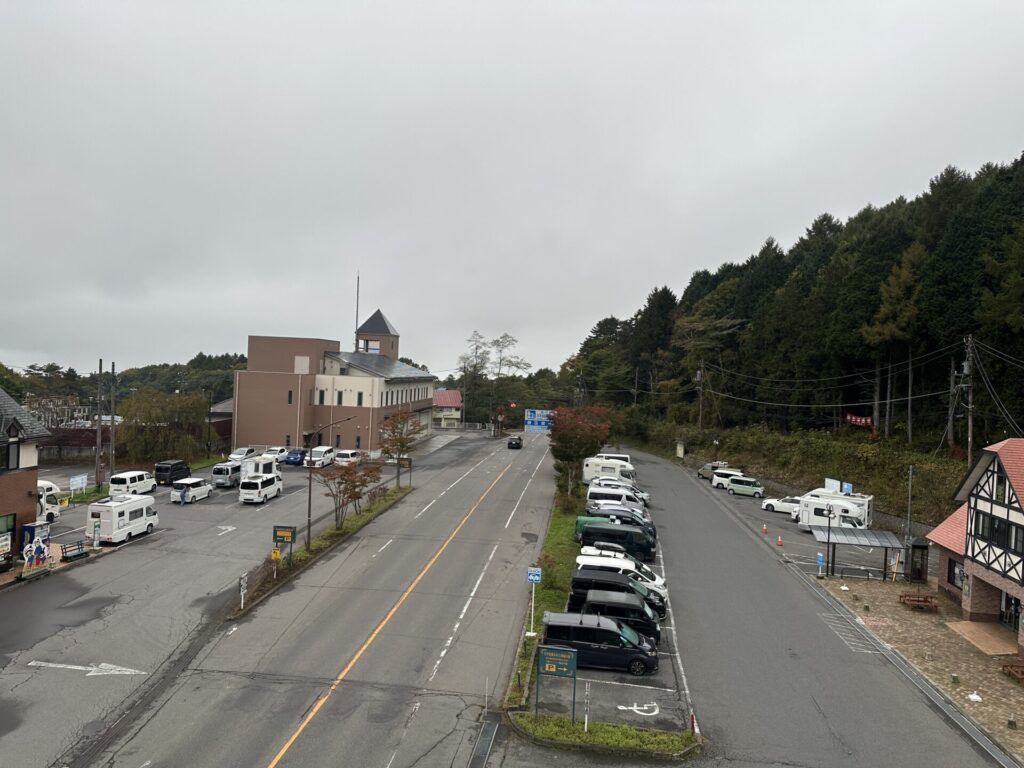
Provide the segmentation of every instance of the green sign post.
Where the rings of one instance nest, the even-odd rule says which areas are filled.
[[[571,677],[573,681],[572,710],[572,722],[575,723],[575,714],[577,651],[570,648],[540,645],[537,649],[537,660],[535,696],[535,717],[538,713],[539,707],[540,676],[545,675],[560,677]]]
[[[288,544],[288,564],[291,568],[292,560],[292,550],[296,535],[296,526],[291,526],[275,525],[273,529],[273,539],[276,544]],[[275,563],[275,575],[276,573],[276,561]]]

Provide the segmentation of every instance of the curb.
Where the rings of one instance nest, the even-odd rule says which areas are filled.
[[[224,620],[236,620],[242,618],[315,564],[326,555],[333,552],[340,545],[348,541],[364,527],[372,522],[410,494],[414,489],[410,488],[406,492],[391,501],[379,509],[373,517],[357,530],[352,532],[346,536],[340,537],[324,549],[309,558],[297,569],[290,571],[287,575],[282,577],[266,592],[249,602],[244,609],[233,611],[226,616]]]
[[[652,759],[668,762],[678,762],[695,757],[703,753],[705,741],[701,735],[695,734],[696,742],[679,753],[667,753],[632,749],[602,745],[558,741],[536,736],[522,728],[507,711],[502,718],[508,727],[520,737],[535,744],[548,748],[593,753],[635,759]]]

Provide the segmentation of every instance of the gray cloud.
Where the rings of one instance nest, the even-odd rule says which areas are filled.
[[[362,274],[362,316],[380,306],[403,334],[402,351],[436,370],[452,367],[470,331],[517,334],[521,353],[535,365],[557,367],[601,316],[629,316],[655,284],[681,291],[694,270],[746,258],[770,234],[788,246],[821,211],[847,217],[864,205],[917,194],[947,163],[973,170],[986,161],[1009,161],[1023,149],[1024,105],[1017,97],[1024,6],[1014,3],[766,3],[750,2],[282,3],[7,3],[0,6],[0,249],[7,323],[0,341],[0,360],[21,365],[52,360],[89,370],[98,356],[126,365],[185,360],[196,352],[244,351],[247,333],[352,338],[356,270]]]

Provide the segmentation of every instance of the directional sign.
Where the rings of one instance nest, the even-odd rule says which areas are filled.
[[[287,526],[275,525],[273,529],[273,540],[277,543],[291,544],[295,541],[296,527],[292,526]]]
[[[823,553],[819,552],[816,555],[816,564],[819,569],[823,567],[824,563],[824,557]]]
[[[550,429],[551,425],[550,415],[552,410],[528,409],[524,409],[524,431],[529,432],[544,432]]]
[[[542,675],[569,677],[575,677],[577,652],[575,649],[543,645],[538,647],[538,672]]]
[[[532,566],[527,568],[527,579],[529,583],[540,583],[542,579],[542,568]]]
[[[69,481],[69,487],[72,492],[85,490],[88,482],[88,474],[80,474],[76,475],[70,476]]]
[[[39,661],[30,661],[27,666],[66,669],[80,671],[85,671],[87,676],[120,675],[143,675],[147,674],[146,672],[105,663],[93,664],[86,666],[72,665]]]

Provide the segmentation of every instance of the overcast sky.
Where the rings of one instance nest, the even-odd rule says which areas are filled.
[[[986,161],[1008,163],[1023,151],[1024,2],[786,2],[598,1],[434,2],[58,2],[6,0],[0,11],[0,362],[17,366],[53,361],[89,372],[99,357],[125,366],[185,361],[196,353],[245,352],[247,334],[320,336],[352,344],[356,271],[362,274],[361,320],[379,306],[402,334],[401,352],[441,373],[454,367],[470,333],[517,335],[520,353],[536,367],[559,367],[601,317],[632,315],[655,285],[682,292],[694,270],[745,259],[772,235],[787,248],[822,211],[846,218],[865,205],[918,194],[949,163],[973,172]]]

